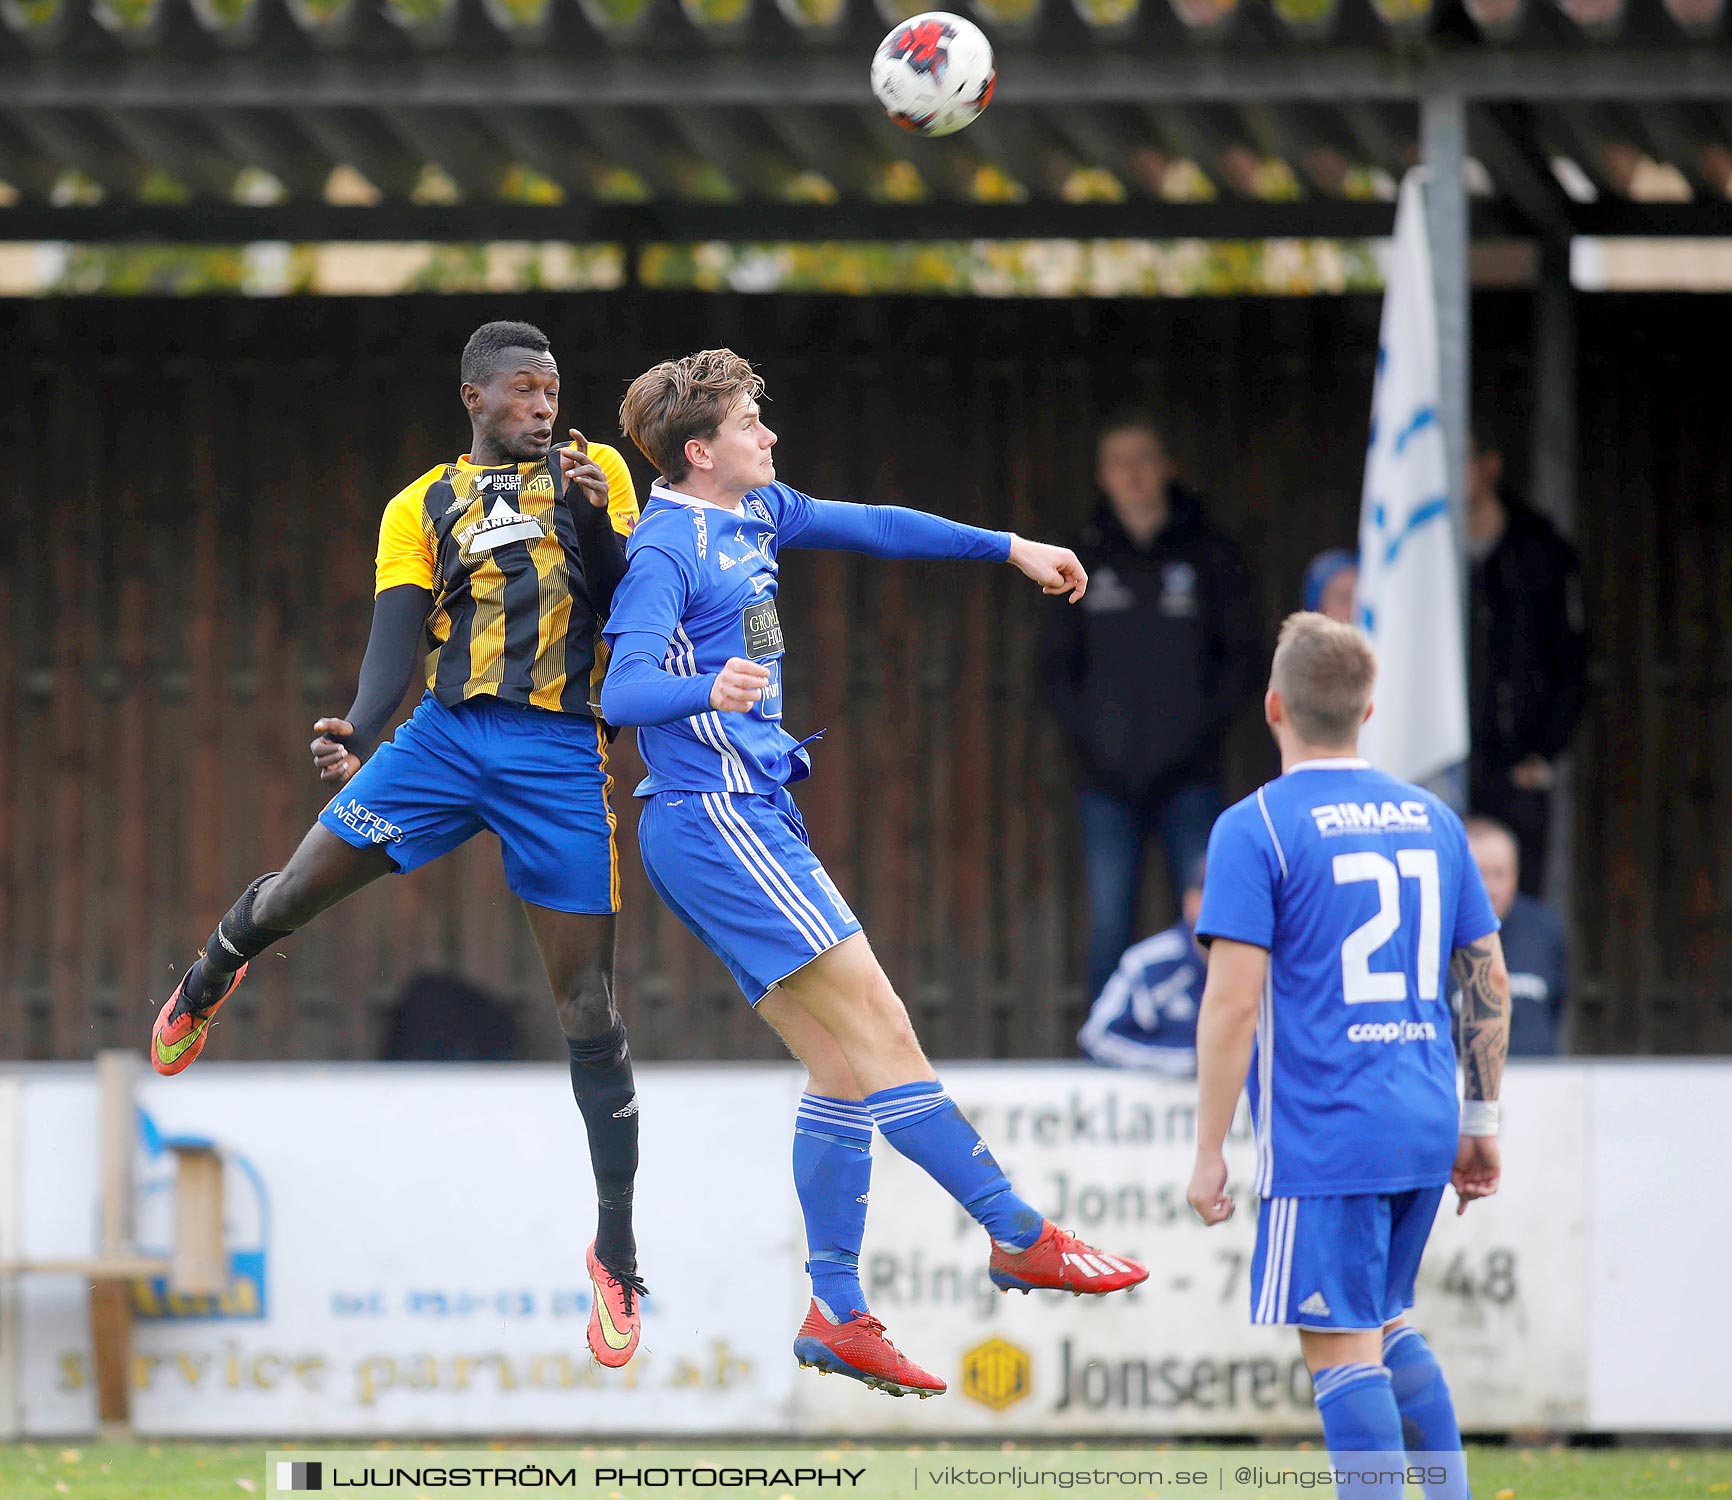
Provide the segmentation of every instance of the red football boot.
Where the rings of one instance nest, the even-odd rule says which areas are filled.
[[[1048,1220],[1036,1242],[1025,1250],[1007,1250],[994,1240],[989,1265],[990,1280],[1003,1291],[1045,1289],[1070,1291],[1075,1295],[1100,1295],[1125,1289],[1143,1282],[1149,1274],[1145,1267],[1127,1258],[1100,1252]]]
[[[884,1324],[869,1314],[856,1312],[849,1321],[838,1324],[815,1298],[792,1348],[800,1366],[816,1368],[822,1373],[840,1373],[897,1398],[913,1393],[923,1399],[946,1392],[947,1384],[908,1360],[885,1335]]]
[[[640,1298],[648,1293],[643,1283],[635,1274],[615,1272],[598,1261],[593,1242],[586,1253],[586,1264],[593,1288],[592,1307],[587,1333],[588,1346],[597,1362],[610,1368],[621,1368],[630,1361],[638,1347],[641,1330]]]
[[[185,975],[160,1010],[152,1031],[151,1060],[156,1071],[165,1076],[172,1076],[184,1070],[200,1055],[208,1034],[209,1024],[222,1004],[232,995],[247,972],[247,965],[243,964],[234,974],[219,996],[199,1012],[184,1010],[176,1014],[185,981]]]

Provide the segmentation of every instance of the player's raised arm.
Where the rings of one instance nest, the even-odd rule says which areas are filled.
[[[596,615],[604,620],[611,613],[613,597],[627,569],[626,537],[639,509],[631,474],[617,454],[601,446],[593,453],[582,431],[572,427],[568,444],[557,449],[561,478],[569,493],[586,593]]]
[[[1510,1005],[1509,980],[1499,935],[1493,933],[1455,950],[1451,958],[1450,977],[1460,992],[1459,1048],[1464,1074],[1464,1097],[1460,1140],[1451,1182],[1458,1195],[1458,1216],[1473,1200],[1496,1194],[1501,1179],[1501,1158],[1498,1145],[1498,1100],[1509,1041]]]
[[[1226,1190],[1228,1174],[1222,1150],[1250,1066],[1260,1004],[1263,998],[1269,955],[1263,946],[1216,937],[1211,944],[1207,977],[1197,1025],[1198,1104],[1196,1130],[1196,1159],[1187,1197],[1190,1205],[1207,1226],[1231,1217],[1234,1205]]]
[[[783,511],[778,523],[781,547],[853,551],[890,559],[977,559],[1009,562],[1051,594],[1069,594],[1073,603],[1081,598],[1088,582],[1086,572],[1072,550],[1021,538],[1012,533],[978,528],[912,508],[819,500],[782,486]]]

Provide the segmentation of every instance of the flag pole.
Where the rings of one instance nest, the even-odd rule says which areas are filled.
[[[1464,171],[1467,129],[1465,99],[1455,92],[1428,93],[1421,101],[1421,141],[1426,229],[1431,261],[1439,374],[1438,422],[1443,435],[1449,499],[1454,525],[1461,590],[1464,659],[1471,648],[1471,563],[1468,544],[1467,470],[1471,421],[1469,208]],[[1469,804],[1468,765],[1464,762],[1458,773],[1463,812]]]

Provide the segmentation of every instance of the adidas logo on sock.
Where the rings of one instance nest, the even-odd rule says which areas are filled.
[[[1302,1314],[1324,1317],[1332,1316],[1331,1309],[1321,1292],[1314,1292],[1300,1304],[1298,1311]]]
[[[863,1206],[868,1204],[869,1194],[862,1194],[857,1197],[855,1201]]]
[[[632,1117],[638,1112],[639,1106],[638,1096],[634,1094],[628,1104],[618,1111],[613,1112],[612,1117],[616,1119],[626,1119]]]
[[[971,1157],[976,1157],[988,1151],[984,1141],[977,1140],[977,1142],[971,1153]]]

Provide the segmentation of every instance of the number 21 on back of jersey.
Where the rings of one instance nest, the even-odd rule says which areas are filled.
[[[1341,948],[1343,992],[1346,1003],[1405,1001],[1408,997],[1408,976],[1400,970],[1373,970],[1371,958],[1398,933],[1401,923],[1400,881],[1408,879],[1418,882],[1420,895],[1420,927],[1417,958],[1418,998],[1423,1001],[1440,999],[1441,917],[1439,861],[1435,849],[1402,849],[1393,861],[1383,854],[1366,851],[1339,854],[1332,859],[1335,885],[1375,883],[1380,900],[1377,912],[1347,937]]]

